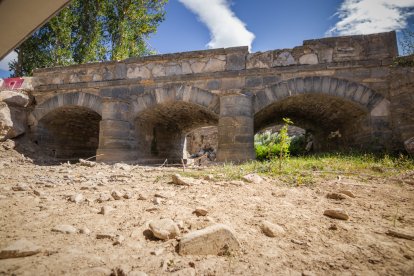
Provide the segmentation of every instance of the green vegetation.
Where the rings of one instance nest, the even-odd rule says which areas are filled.
[[[155,32],[158,26],[165,18],[164,6],[167,0],[74,0],[69,6],[65,8],[24,42],[16,50],[18,56],[17,60],[9,64],[14,76],[30,76],[35,68],[40,68],[109,60],[121,60],[129,57],[147,55],[153,53],[146,41],[149,35]]]
[[[294,124],[291,120],[287,118],[283,118],[285,124],[278,133],[273,133],[270,131],[266,131],[255,135],[254,139],[256,155],[257,160],[261,161],[270,160],[279,157],[279,161],[283,163],[283,159],[289,158],[290,155],[295,156],[304,154],[306,145],[305,136],[303,135],[291,137],[288,134],[288,126]]]
[[[414,159],[404,155],[393,157],[388,155],[360,154],[352,154],[331,153],[327,154],[322,154],[294,157],[284,160],[284,167],[279,171],[278,164],[279,160],[275,159],[264,161],[253,161],[238,165],[232,164],[225,164],[222,166],[215,166],[210,168],[205,171],[186,171],[184,175],[195,177],[200,177],[206,174],[214,174],[218,179],[225,180],[240,180],[245,175],[251,173],[257,173],[260,175],[275,178],[290,186],[313,185],[317,179],[334,178],[338,176],[344,176],[352,178],[357,178],[362,181],[376,179],[382,179],[402,174],[406,172],[414,170]]]

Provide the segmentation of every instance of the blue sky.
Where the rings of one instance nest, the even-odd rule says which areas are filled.
[[[413,28],[414,0],[170,0],[166,6],[166,19],[159,27],[157,32],[149,40],[149,45],[160,54],[233,46],[248,45],[252,52],[294,47],[302,44],[302,40],[332,36],[358,34],[366,34],[385,31],[396,30],[407,27]],[[0,65],[0,77],[6,77],[10,74],[6,69],[7,62],[3,61]]]

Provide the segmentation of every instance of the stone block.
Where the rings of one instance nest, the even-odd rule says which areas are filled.
[[[240,244],[236,237],[234,233],[228,226],[222,224],[218,224],[184,235],[180,240],[178,252],[182,255],[229,255],[236,252],[240,249]]]
[[[290,52],[286,51],[284,51],[277,55],[277,56],[274,60],[272,66],[272,67],[285,66],[295,65],[297,63],[296,61]]]
[[[226,61],[221,59],[218,56],[217,58],[213,57],[214,58],[210,58],[206,64],[203,70],[203,72],[215,72],[224,71],[226,68]]]
[[[131,129],[131,126],[129,122],[114,120],[102,120],[100,123],[100,135],[107,138],[122,138],[129,137]]]
[[[121,137],[113,138],[107,137],[100,135],[99,140],[99,148],[104,149],[133,149],[135,146],[135,142],[127,137]]]
[[[143,94],[145,89],[144,86],[140,85],[136,85],[134,86],[130,86],[130,95],[139,95]]]
[[[246,69],[246,54],[242,53],[244,54],[236,53],[238,54],[227,54],[227,60],[225,70],[231,71],[236,70],[242,70]]]
[[[180,65],[178,64],[167,64],[165,70],[165,75],[167,76],[171,76],[178,75],[182,74],[182,69]]]
[[[99,93],[101,97],[105,98],[120,99],[129,99],[130,95],[130,92],[128,87],[117,87],[111,88],[113,87],[109,87],[107,88],[102,88]]]
[[[245,83],[245,79],[241,77],[235,77],[233,78],[225,78],[221,79],[221,89],[225,90],[230,89],[240,89],[244,87]]]
[[[199,73],[203,73],[204,71],[205,65],[206,67],[206,62],[204,61],[205,62],[199,61],[192,61],[190,67],[191,65],[191,68],[192,72],[196,74]]]
[[[266,51],[268,52],[260,53],[262,52],[249,54],[247,56],[246,63],[246,67],[247,69],[260,68],[270,68],[272,65],[272,52],[270,51]]]
[[[152,77],[151,72],[145,65],[142,65],[128,64],[127,69],[126,78],[131,79],[141,78],[144,79],[148,79]]]
[[[166,76],[166,69],[164,64],[155,63],[152,69],[152,75],[154,78],[158,77],[162,77]]]
[[[246,80],[246,86],[247,88],[254,87],[259,87],[263,85],[263,78],[261,77],[247,77]]]
[[[128,102],[119,101],[115,100],[107,100],[103,102],[102,107],[102,119],[105,120],[113,120],[128,121],[130,113],[130,106]]]
[[[220,80],[211,80],[207,82],[207,89],[212,90],[218,90],[220,88],[221,82]]]
[[[193,73],[190,65],[188,62],[183,61],[181,65],[182,74],[191,74]]]
[[[229,95],[227,96],[222,96],[220,99],[220,116],[226,117],[227,116],[248,116],[248,117],[252,116],[252,97],[243,95]]]
[[[127,75],[127,67],[125,63],[116,63],[115,66],[114,70],[115,72],[115,79],[125,79]]]
[[[109,149],[99,148],[98,147],[96,160],[99,162],[104,162],[111,163],[120,162],[135,161],[137,158],[137,153],[134,151],[129,150],[131,149]]]
[[[319,49],[318,52],[318,57],[319,63],[331,63],[333,58],[333,49],[331,48],[326,48],[324,49]]]
[[[299,63],[303,65],[311,65],[318,64],[318,58],[316,54],[312,53],[308,54],[306,54],[301,56],[299,59]]]
[[[275,84],[281,81],[281,77],[279,76],[264,76],[263,79],[263,86],[267,86]]]

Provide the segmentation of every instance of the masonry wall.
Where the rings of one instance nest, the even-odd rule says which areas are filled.
[[[411,134],[411,121],[406,117],[400,125],[402,114],[410,113],[408,103],[412,102],[410,88],[413,80],[404,76],[406,84],[397,83],[394,79],[405,72],[391,66],[397,53],[396,37],[394,32],[370,35],[329,38],[304,41],[303,45],[292,49],[286,49],[255,53],[249,53],[246,47],[219,49],[126,59],[128,60],[36,70],[35,75],[36,85],[34,93],[37,103],[42,103],[53,97],[58,93],[84,93],[96,95],[103,98],[120,98],[130,104],[128,113],[125,118],[131,126],[131,133],[135,132],[132,126],[137,115],[133,111],[148,109],[148,98],[153,102],[174,100],[169,93],[183,93],[199,99],[192,99],[180,96],[179,101],[192,101],[197,104],[206,104],[202,108],[193,111],[198,117],[192,118],[190,108],[182,121],[186,123],[186,128],[215,121],[214,116],[218,116],[219,129],[224,122],[216,107],[208,112],[203,110],[215,94],[219,100],[214,105],[222,105],[224,97],[231,96],[241,100],[245,95],[253,102],[260,93],[266,93],[272,86],[290,83],[295,78],[294,85],[305,85],[304,89],[296,89],[296,93],[305,95],[303,100],[274,100],[284,105],[285,110],[296,110],[300,115],[298,127],[306,127],[310,123],[324,127],[321,137],[332,131],[336,131],[334,124],[340,122],[343,135],[342,144],[363,149],[374,144],[377,150],[397,150],[403,148],[403,140]],[[306,90],[308,80],[315,79],[312,88],[320,87],[315,84],[329,78],[343,82],[342,87],[336,88],[333,101],[325,94],[316,97],[317,91]],[[133,147],[124,151],[139,151],[143,157],[149,153],[148,144],[153,131],[150,127],[131,138],[139,141],[132,142]],[[353,88],[362,87],[374,92],[382,98],[372,106],[358,106],[353,99],[360,91]],[[175,114],[183,108],[173,109],[168,104],[164,107],[168,114]],[[255,120],[256,113],[244,114],[250,112],[248,108],[241,114]],[[269,120],[274,116],[283,114],[268,112]],[[181,151],[177,146],[166,155]],[[323,116],[326,125],[320,123],[319,116]],[[312,110],[316,110],[311,117],[307,116]],[[282,118],[274,118],[275,125]],[[258,126],[253,123],[254,130],[259,131]],[[179,140],[166,137],[165,141]],[[406,93],[399,92],[404,85]],[[350,106],[339,110],[338,106]],[[206,121],[203,116],[211,116]],[[231,144],[236,141],[233,136]],[[215,115],[204,115],[210,112]],[[305,122],[309,118],[313,122]]]

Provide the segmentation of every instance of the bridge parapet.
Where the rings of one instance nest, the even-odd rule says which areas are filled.
[[[115,61],[36,70],[34,78],[36,86],[33,94],[38,106],[43,107],[48,103],[59,102],[59,98],[72,99],[70,95],[92,95],[102,103],[102,113],[93,110],[86,114],[93,119],[93,125],[78,128],[82,131],[99,128],[99,137],[98,160],[111,161],[141,160],[160,161],[167,159],[180,160],[185,133],[198,127],[218,126],[218,159],[232,161],[254,159],[253,134],[264,127],[276,124],[284,117],[290,117],[297,125],[314,133],[318,138],[321,151],[328,144],[326,140],[330,132],[341,132],[343,142],[332,145],[371,150],[396,149],[403,147],[403,142],[413,136],[411,118],[403,119],[412,111],[412,71],[407,72],[391,66],[397,53],[395,32],[379,34],[318,39],[304,41],[303,45],[292,49],[273,50],[261,53],[249,53],[247,47],[240,47],[151,56]],[[84,106],[79,100],[61,101],[63,105],[55,116],[75,116],[72,121],[81,126],[80,118],[68,112],[85,114]],[[397,79],[408,82],[402,87],[394,78],[399,74],[403,75]],[[45,127],[56,119],[51,117],[43,123]],[[66,109],[67,103],[75,103],[76,108]],[[58,95],[71,94],[66,97]],[[95,135],[93,141],[98,139]]]
[[[398,55],[395,32],[389,32],[385,33],[357,36],[334,37],[311,40],[307,40],[303,42],[303,46],[296,47],[292,49],[283,49],[249,54],[247,57],[246,66],[247,69],[280,67],[298,65],[310,65],[332,63],[337,63],[361,61],[372,61],[376,64],[391,64],[392,60]]]

